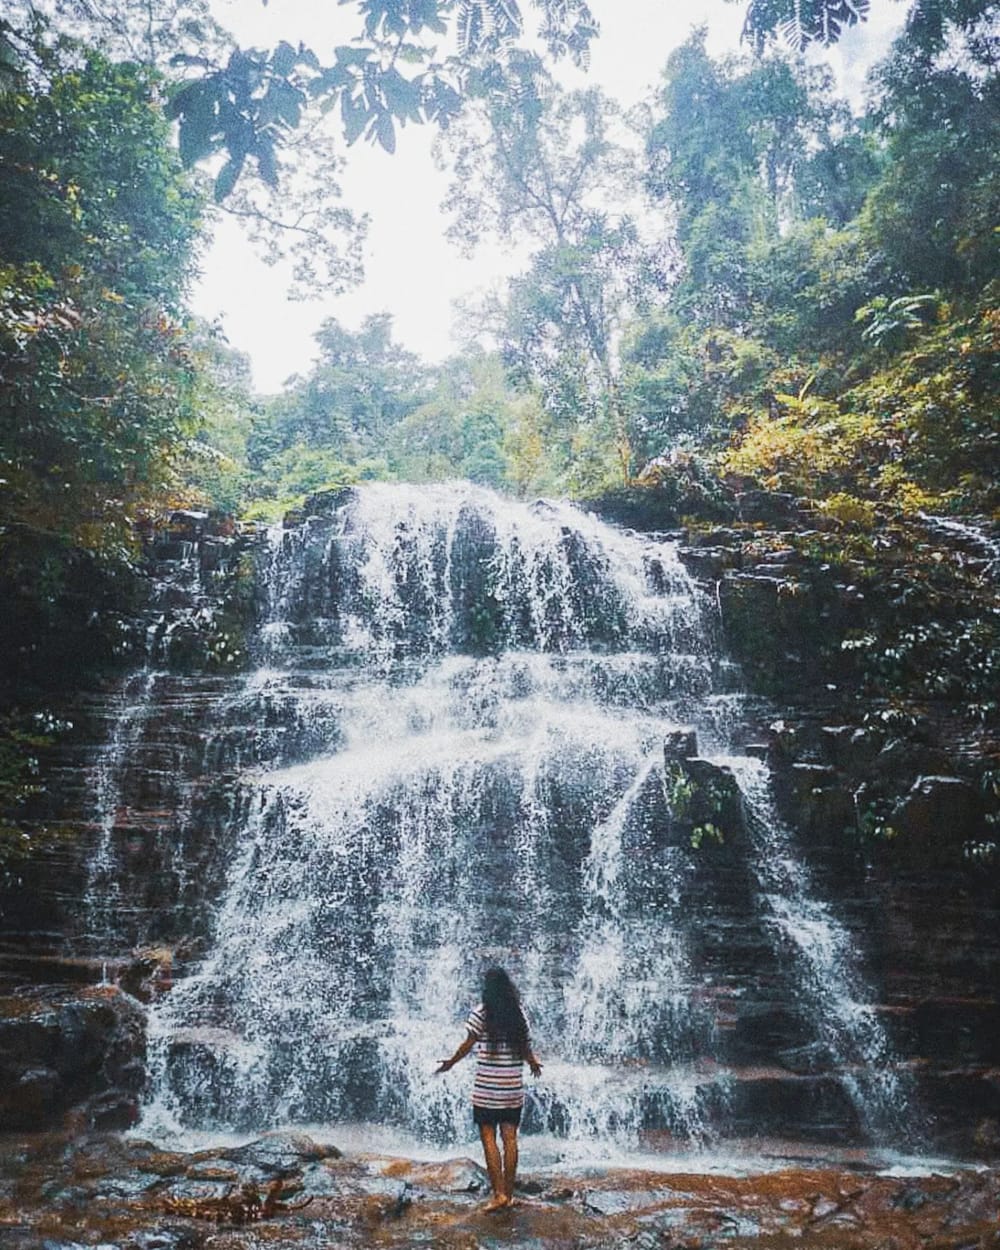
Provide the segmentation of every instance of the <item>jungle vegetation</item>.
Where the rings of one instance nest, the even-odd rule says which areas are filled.
[[[540,0],[522,12],[491,0],[368,0],[358,6],[358,38],[324,61],[309,48],[239,49],[196,0],[157,0],[149,6],[69,0],[50,12],[22,3],[0,23],[0,571],[5,608],[1,639],[7,654],[122,599],[137,551],[137,525],[178,505],[272,519],[316,490],[375,477],[419,481],[461,477],[525,495],[556,490],[584,498],[619,488],[672,490],[692,512],[734,480],[807,498],[831,514],[859,524],[877,511],[993,514],[997,507],[998,185],[995,156],[1000,147],[997,6],[989,0],[915,0],[899,39],[873,73],[861,112],[836,95],[832,74],[800,49],[832,40],[864,7],[755,0],[747,7],[745,52],[713,59],[699,30],[667,58],[655,96],[627,117],[595,88],[569,92],[558,84],[559,57],[584,61],[597,28],[583,0]],[[329,319],[317,335],[318,364],[271,397],[252,394],[246,361],[188,311],[188,289],[216,214],[239,215],[266,246],[296,253],[300,286],[340,290],[358,279],[362,220],[339,195],[336,178],[351,142],[371,140],[391,149],[400,124],[434,125],[455,182],[444,206],[456,246],[472,249],[482,237],[530,241],[531,260],[502,296],[468,311],[469,345],[442,366],[422,363],[395,341],[389,311],[352,330]],[[316,120],[326,111],[336,120],[321,142]],[[438,60],[433,47],[448,35],[454,52]],[[533,51],[523,36],[532,22],[541,30]],[[309,151],[303,177],[283,177]]]

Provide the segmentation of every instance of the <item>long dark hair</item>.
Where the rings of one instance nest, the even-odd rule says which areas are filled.
[[[521,1006],[518,992],[506,971],[498,967],[491,967],[484,973],[483,988],[483,1003],[487,1036],[492,1040],[507,1042],[523,1059],[529,1048],[528,1026]]]

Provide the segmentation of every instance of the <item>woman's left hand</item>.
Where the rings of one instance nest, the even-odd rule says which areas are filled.
[[[440,1065],[435,1071],[434,1075],[446,1072],[454,1066],[454,1060],[449,1058],[440,1061]]]

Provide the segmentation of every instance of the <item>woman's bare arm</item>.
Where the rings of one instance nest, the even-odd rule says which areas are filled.
[[[465,1039],[450,1058],[440,1061],[440,1066],[435,1070],[435,1074],[446,1072],[469,1053],[478,1039],[472,1033],[468,1033]]]

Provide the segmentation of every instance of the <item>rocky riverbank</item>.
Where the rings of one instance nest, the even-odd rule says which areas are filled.
[[[618,1246],[644,1250],[735,1250],[796,1245],[806,1250],[989,1250],[999,1247],[1000,1176],[994,1171],[966,1171],[916,1176],[881,1176],[860,1158],[850,1166],[788,1167],[757,1174],[594,1169],[524,1174],[514,1209],[489,1215],[481,1209],[489,1188],[482,1167],[466,1157],[431,1163],[371,1154],[349,1154],[299,1135],[272,1134],[238,1147],[182,1153],[114,1135],[54,1136],[0,1137],[0,1243],[8,1250],[78,1250],[89,1245],[107,1250],[239,1250],[252,1247],[433,1248],[451,1250],[509,1247],[513,1250],[586,1250]]]

